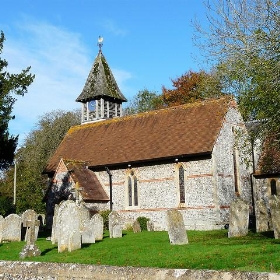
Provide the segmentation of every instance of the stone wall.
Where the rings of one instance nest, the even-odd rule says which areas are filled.
[[[272,273],[243,272],[233,271],[194,270],[186,269],[170,269],[148,268],[126,267],[101,266],[77,264],[69,263],[69,264],[29,262],[0,261],[0,279],[5,280],[10,280],[14,279],[23,280],[33,280],[37,279],[44,280],[65,280],[76,279],[85,280],[89,279],[108,280],[106,279],[115,280],[176,280],[202,279],[225,280],[256,280],[275,280],[280,278],[280,274]]]

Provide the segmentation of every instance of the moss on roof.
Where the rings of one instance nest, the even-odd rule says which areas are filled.
[[[224,121],[225,115],[229,108],[234,106],[230,99],[226,98],[219,99],[200,102],[144,113],[92,123],[80,125],[70,128],[60,145],[48,163],[45,172],[51,172],[55,169],[60,158],[63,158],[86,161],[91,167],[125,164],[133,162],[139,162],[165,159],[175,157],[199,155],[200,154],[211,154],[214,145]]]
[[[89,100],[97,99],[99,97],[108,97],[121,102],[126,102],[127,100],[123,95],[120,90],[105,58],[100,50],[95,60],[87,79],[83,89],[81,93],[76,100],[78,102],[85,102]]]

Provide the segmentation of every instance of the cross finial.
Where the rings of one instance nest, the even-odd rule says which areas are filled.
[[[98,43],[96,44],[100,47],[99,48],[100,53],[103,45],[103,38],[104,37],[100,36],[98,38]]]

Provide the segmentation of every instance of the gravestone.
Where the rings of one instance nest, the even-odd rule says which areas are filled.
[[[154,223],[150,220],[148,220],[147,223],[147,231],[154,231]]]
[[[58,226],[57,221],[57,217],[59,206],[57,203],[54,208],[54,213],[52,227],[51,240],[52,244],[58,243],[56,242],[58,241],[57,238]]]
[[[26,228],[25,239],[24,238],[25,242],[27,239],[28,233],[29,235],[28,230],[30,230],[30,227],[25,226],[26,222],[31,220],[32,218],[33,220],[34,215],[36,215],[37,215],[35,211],[30,209],[29,209],[24,212],[23,213],[21,217],[23,226],[24,227]],[[38,227],[37,225],[35,228],[35,241],[37,240],[39,229],[40,223]],[[36,220],[37,220],[37,216],[36,216]]]
[[[5,219],[4,220],[3,216],[0,215],[0,244],[2,241],[3,231]]]
[[[71,251],[76,250],[81,248],[81,243],[82,233],[84,229],[84,225],[89,219],[89,211],[81,204],[77,205],[74,201],[68,200],[60,203],[57,211],[56,224],[56,232],[58,243],[58,252]]]
[[[23,249],[19,254],[20,258],[24,258],[28,257],[37,256],[41,255],[41,253],[35,242],[37,240],[36,229],[36,227],[38,232],[38,230],[40,225],[40,221],[37,219],[37,215],[35,211],[33,210],[26,210],[28,211],[24,217],[23,226],[27,228],[26,233],[26,244]]]
[[[2,241],[6,241],[10,242],[15,241],[21,241],[21,226],[22,220],[21,222],[21,217],[15,214],[11,214],[4,219],[2,237]]]
[[[239,198],[237,198],[232,202],[230,206],[229,217],[229,226],[228,237],[236,237],[245,236],[248,234],[249,218],[249,204]]]
[[[140,224],[138,220],[135,220],[133,223],[132,228],[133,226],[133,232],[136,233],[141,232],[141,228]]]
[[[71,232],[69,236],[68,243],[68,251],[71,252],[75,250],[77,250],[81,248],[81,235],[80,231],[76,230],[75,230]]]
[[[255,212],[256,216],[256,232],[264,232],[269,230],[269,225],[268,227],[269,221],[267,208],[264,201],[263,200],[259,200],[257,201],[256,202]]]
[[[109,226],[110,238],[118,238],[122,237],[121,216],[120,218],[120,216],[116,211],[112,211],[109,215]]]
[[[82,244],[90,244],[95,243],[95,238],[94,225],[94,221],[92,219],[85,222],[84,223],[82,234]]]
[[[4,219],[2,215],[0,215],[0,244],[2,241],[3,230],[4,224]]]
[[[278,197],[274,195],[270,198],[269,202],[271,214],[272,225],[274,233],[274,237],[275,239],[279,239],[280,237],[280,218],[279,220],[280,214],[280,202],[279,197]]]
[[[81,239],[80,228],[80,220],[78,208],[74,201],[67,200],[60,203],[57,214],[56,223],[56,231],[58,243],[58,252],[62,252],[81,248],[81,241],[78,239]],[[75,244],[71,244],[72,241],[77,243]],[[80,234],[79,238],[77,238],[77,234]],[[73,236],[75,231],[75,235],[73,239]]]
[[[94,229],[95,240],[103,240],[104,226],[103,217],[98,213],[91,218],[91,219],[93,223]]]
[[[112,238],[121,238],[122,236],[122,228],[120,224],[114,224],[112,227]]]
[[[170,243],[170,244],[175,245],[181,245],[188,244],[188,240],[186,231],[184,223],[182,214],[177,210],[171,209],[173,210],[167,210],[167,226]]]

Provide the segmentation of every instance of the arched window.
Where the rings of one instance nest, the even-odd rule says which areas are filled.
[[[273,178],[270,182],[271,195],[277,195],[276,184],[276,180],[274,179]]]
[[[138,206],[138,188],[137,177],[135,176],[133,171],[132,170],[130,174],[128,177],[127,181],[127,185],[128,205],[131,206]]]
[[[184,169],[182,165],[179,168],[179,187],[180,199],[180,203],[185,203],[185,186]]]
[[[130,175],[128,178],[128,198],[129,206],[132,206],[132,183]]]

